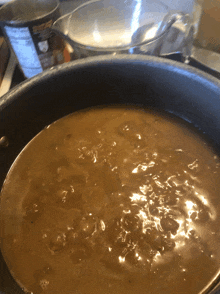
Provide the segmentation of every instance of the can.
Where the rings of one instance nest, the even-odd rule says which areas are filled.
[[[52,23],[60,17],[59,1],[55,0],[14,0],[2,6],[0,10],[0,24],[7,39],[18,60],[20,66],[26,78],[30,78],[46,69],[65,62],[64,53],[65,45],[63,39],[51,30]]]

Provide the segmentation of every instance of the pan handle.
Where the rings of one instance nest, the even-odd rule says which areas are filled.
[[[198,69],[202,70],[202,71],[211,75],[215,77],[220,80],[220,54],[207,50],[198,48],[193,46],[193,53],[189,60],[188,64]],[[182,53],[180,52],[175,52],[173,53],[160,55],[160,57],[180,62],[184,62],[184,58]]]
[[[190,63],[191,65],[200,69],[220,79],[220,54],[215,52],[200,48],[193,46],[191,58]]]
[[[15,56],[15,55],[11,49],[9,61],[3,78],[0,89],[0,100],[2,96],[8,92],[11,86],[12,79],[15,68],[17,64],[17,60]]]

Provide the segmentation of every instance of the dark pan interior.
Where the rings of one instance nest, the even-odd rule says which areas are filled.
[[[103,56],[81,60],[63,65],[47,71],[19,85],[0,100],[0,137],[5,136],[10,140],[8,148],[0,147],[0,187],[12,163],[25,145],[40,131],[49,124],[63,116],[78,110],[99,105],[115,105],[120,104],[146,106],[160,110],[164,109],[181,117],[190,122],[207,134],[211,142],[217,150],[220,150],[220,84],[217,79],[184,65],[171,61],[153,57],[129,56],[122,55],[118,57]],[[0,293],[12,294],[23,293],[11,277],[3,260],[0,255]]]

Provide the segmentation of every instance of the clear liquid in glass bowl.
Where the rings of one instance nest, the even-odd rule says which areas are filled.
[[[197,0],[174,1],[166,0],[105,0],[100,1],[90,1],[80,6],[75,10],[56,21],[53,28],[64,36],[72,46],[79,54],[94,55],[105,53],[146,53],[152,55],[158,55],[176,52],[189,52],[193,41],[196,30],[195,26],[199,21],[201,13],[201,7]],[[189,47],[187,51],[185,47]]]

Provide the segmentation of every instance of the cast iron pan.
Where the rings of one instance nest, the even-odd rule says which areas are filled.
[[[46,126],[56,120],[74,111],[98,105],[114,104],[132,104],[159,109],[164,109],[181,117],[190,122],[207,134],[211,142],[219,153],[220,149],[220,82],[209,75],[180,63],[155,57],[120,55],[118,56],[100,56],[76,61],[58,66],[22,83],[0,99],[0,137],[6,136],[9,143],[8,147],[0,146],[0,186],[2,185],[5,177],[13,161],[25,145],[40,131]],[[10,275],[2,256],[0,256],[0,293],[11,294],[23,293]],[[209,285],[204,293],[213,293],[218,281],[218,277]]]

